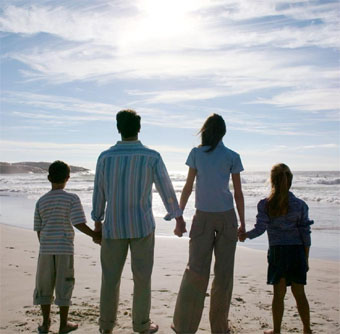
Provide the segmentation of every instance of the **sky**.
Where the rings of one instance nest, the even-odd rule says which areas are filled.
[[[294,170],[340,170],[340,101],[339,94],[340,1],[216,0],[90,0],[75,1],[55,0],[33,1],[2,0],[0,7],[1,69],[1,161],[53,161],[58,159],[93,169],[100,152],[115,144],[121,138],[116,130],[115,115],[120,109],[135,109],[142,116],[142,127],[139,137],[143,144],[159,151],[170,171],[184,171],[186,158],[192,147],[200,145],[200,138],[197,134],[207,117],[213,113],[219,114],[226,120],[227,128],[224,144],[240,154],[246,171],[269,171],[273,163],[284,162]]]

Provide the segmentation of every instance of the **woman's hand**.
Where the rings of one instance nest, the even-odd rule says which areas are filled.
[[[238,238],[240,242],[244,242],[247,237],[245,226],[243,226],[241,225],[238,230]]]
[[[182,237],[184,235],[182,234],[187,232],[186,228],[186,224],[182,216],[176,218],[176,225],[174,230],[174,234],[178,236],[178,237]]]

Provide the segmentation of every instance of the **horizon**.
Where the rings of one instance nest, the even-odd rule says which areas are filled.
[[[300,170],[296,169],[293,171],[293,175],[296,171],[296,173],[312,172],[321,173],[339,173],[340,175],[340,170],[317,170],[313,169],[309,170]],[[0,161],[0,163],[11,163],[9,164],[18,163],[51,163],[54,161]],[[240,173],[242,174],[241,175],[248,172],[251,173],[268,173],[269,176],[270,174],[270,170],[266,171],[267,170],[245,170]],[[77,164],[70,164],[70,166],[75,167],[79,167],[87,169],[88,171],[95,172],[95,166],[92,168]],[[168,169],[169,174],[172,173],[185,173],[186,175],[188,167],[186,165],[186,169],[178,170],[172,170]],[[14,173],[12,174],[8,173],[7,175],[19,174],[21,173]],[[73,173],[83,173],[81,172],[70,172]],[[1,175],[6,175],[6,174],[7,173],[3,174]]]
[[[275,163],[284,162],[294,171],[339,171],[340,164],[339,23],[340,2],[336,0],[316,1],[264,1],[255,3],[250,0],[189,0],[185,1],[135,0],[120,1],[112,0],[85,0],[80,3],[63,0],[36,1],[4,0],[0,6],[2,91],[1,96],[1,149],[3,161],[48,161],[60,160],[94,169],[99,154],[120,139],[115,122],[115,113],[123,109],[135,109],[142,119],[140,138],[143,144],[160,152],[169,171],[186,171],[185,161],[191,149],[199,144],[198,132],[207,116],[213,113],[222,114],[227,126],[227,133],[224,139],[225,145],[240,154],[245,171],[269,171]]]

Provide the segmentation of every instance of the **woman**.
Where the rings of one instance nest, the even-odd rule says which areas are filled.
[[[201,319],[210,273],[210,269],[213,250],[215,255],[214,277],[210,297],[210,323],[212,333],[229,333],[228,317],[233,285],[233,277],[234,257],[237,239],[237,219],[234,208],[232,195],[229,189],[230,173],[232,177],[235,199],[241,225],[239,230],[241,234],[245,232],[244,210],[244,199],[241,186],[240,173],[243,169],[239,155],[223,145],[222,139],[226,132],[225,122],[221,116],[213,114],[206,121],[200,131],[201,137],[201,146],[192,149],[186,162],[189,167],[187,179],[181,195],[180,204],[181,209],[184,210],[193,187],[193,183],[196,177],[196,197],[195,202],[196,212],[194,216],[190,233],[189,262],[183,277],[176,304],[172,328],[177,333],[196,333]]]

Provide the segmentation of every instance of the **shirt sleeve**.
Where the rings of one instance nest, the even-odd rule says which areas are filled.
[[[186,161],[186,165],[192,168],[197,169],[196,165],[195,152],[195,148],[193,148],[189,154],[189,155]]]
[[[251,239],[255,238],[261,235],[267,230],[268,224],[270,222],[270,218],[266,212],[266,200],[262,200],[258,203],[257,208],[258,212],[256,218],[256,223],[254,227],[251,231],[247,232],[247,236]]]
[[[308,212],[309,209],[307,204],[303,201],[302,210],[301,220],[298,226],[299,232],[302,239],[304,245],[306,246],[310,246],[311,244],[311,227],[310,227],[314,222],[314,221],[309,219]]]
[[[76,195],[74,195],[74,199],[72,203],[70,214],[70,218],[72,226],[73,225],[78,225],[76,224],[86,223],[86,219],[82,204],[78,196]]]
[[[34,231],[41,231],[42,229],[42,221],[39,210],[39,200],[36,204],[35,208],[34,219]]]
[[[98,222],[103,220],[105,211],[106,201],[104,186],[104,166],[103,161],[99,156],[97,163],[94,183],[94,187],[92,201],[92,209],[91,216],[93,220]]]
[[[170,220],[183,214],[182,210],[179,207],[175,192],[169,176],[167,170],[161,157],[160,156],[156,163],[153,170],[153,181],[167,211],[167,215],[163,218],[166,220]]]
[[[236,153],[235,154],[231,170],[232,175],[233,174],[237,174],[244,170],[241,160],[240,155]]]

